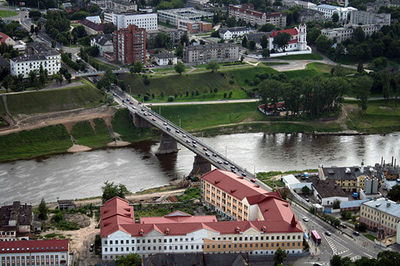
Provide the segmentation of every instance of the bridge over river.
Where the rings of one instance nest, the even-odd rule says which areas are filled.
[[[253,174],[214,149],[201,140],[165,118],[139,102],[134,98],[117,87],[115,85],[111,90],[117,102],[128,109],[132,117],[134,125],[140,128],[153,126],[157,128],[163,133],[159,149],[158,148],[157,154],[164,154],[178,152],[177,143],[179,143],[191,151],[196,154],[192,170],[190,175],[199,175],[207,172],[211,170],[211,165],[215,166],[216,168],[233,172],[242,177],[258,185],[268,191],[272,191],[272,189],[264,183],[256,178]]]

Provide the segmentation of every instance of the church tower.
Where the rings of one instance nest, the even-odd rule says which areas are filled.
[[[301,51],[305,51],[307,46],[307,40],[306,42],[307,32],[306,25],[303,20],[299,26],[298,31],[299,31],[298,36],[298,50]]]

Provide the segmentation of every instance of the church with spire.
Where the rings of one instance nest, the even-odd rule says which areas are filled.
[[[307,34],[307,27],[305,23],[301,21],[301,24],[297,27],[290,29],[281,30],[273,31],[269,36],[269,50],[273,53],[277,53],[297,51],[306,51],[308,46],[307,47],[307,42],[306,38]],[[286,33],[290,35],[291,37],[289,41],[286,46],[282,47],[278,47],[278,46],[274,44],[274,38],[280,33]]]

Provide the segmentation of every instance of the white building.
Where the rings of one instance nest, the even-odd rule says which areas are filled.
[[[113,39],[112,34],[106,34],[104,35],[97,35],[92,39],[91,40],[91,46],[97,46],[99,50],[99,55],[103,57],[104,53],[112,53],[113,51]]]
[[[321,34],[325,36],[329,39],[333,40],[335,39],[337,43],[339,43],[351,38],[356,27],[361,27],[363,30],[366,36],[368,36],[375,32],[379,31],[381,27],[378,25],[362,25],[360,26],[348,26],[339,28],[327,29],[323,29],[321,30]]]
[[[122,28],[126,28],[130,25],[136,25],[137,27],[146,29],[146,31],[157,31],[158,28],[157,23],[157,13],[132,13],[122,14],[108,13],[104,13],[104,19],[105,23],[110,22],[108,23],[112,23],[116,26],[118,30]]]
[[[169,65],[173,65],[177,64],[177,56],[174,55],[169,53],[158,53],[160,54],[155,54],[154,57],[156,61],[156,63],[160,66]]]
[[[231,28],[221,29],[219,31],[220,37],[225,40],[231,40],[231,39],[243,37],[245,35],[249,33],[249,29],[245,27],[233,27],[235,28]]]
[[[5,242],[0,241],[0,265],[18,265],[22,266],[39,265],[50,265],[57,266],[66,265],[64,266],[71,265],[69,258],[69,251],[68,240],[25,240],[21,241],[13,241]]]
[[[324,13],[325,19],[331,20],[333,14],[336,13],[337,13],[339,17],[339,21],[344,22],[348,20],[346,19],[350,19],[350,13],[355,10],[357,10],[356,8],[352,7],[343,7],[335,6],[324,4],[316,6],[316,10],[317,10]]]
[[[275,31],[270,34],[269,39],[269,48],[270,50],[274,49],[276,53],[277,52],[281,52],[284,50],[285,52],[290,51],[306,51],[308,47],[307,46],[306,35],[307,37],[307,29],[306,24],[302,23],[297,27],[290,29]],[[291,35],[291,39],[289,40],[288,44],[284,49],[282,48],[275,47],[273,43],[274,39],[279,33],[286,33],[290,35]]]
[[[86,19],[96,24],[100,24],[102,23],[100,17],[98,16],[87,16]]]
[[[282,176],[281,179],[284,183],[286,187],[287,187],[291,190],[293,190],[296,192],[300,192],[301,194],[301,191],[304,186],[308,187],[311,192],[312,190],[312,184],[311,182],[303,183],[298,180],[295,176],[291,174],[291,175]]]
[[[43,68],[43,70],[47,70],[49,76],[59,72],[61,65],[61,56],[58,52],[54,51],[48,51],[47,53],[43,53],[30,55],[25,54],[16,58],[10,59],[10,69],[11,75],[16,76],[21,75],[26,79],[31,71],[35,71],[39,72],[41,65]]]
[[[364,11],[360,11],[356,10],[351,12],[350,24],[355,25],[378,25],[382,26],[386,25],[390,26],[391,20],[391,14],[381,13],[376,13]]]
[[[157,11],[159,20],[160,22],[172,25],[178,27],[179,25],[179,21],[185,21],[189,20],[196,21],[200,21],[204,19],[208,19],[212,20],[214,15],[212,12],[209,12],[195,9],[195,8],[190,7],[188,8],[173,9],[159,10]]]

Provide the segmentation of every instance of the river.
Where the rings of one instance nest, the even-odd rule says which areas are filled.
[[[195,154],[181,146],[177,154],[159,157],[153,155],[160,143],[156,142],[144,141],[128,147],[107,149],[71,154],[54,155],[45,159],[35,160],[23,160],[0,164],[0,204],[18,200],[29,203],[36,204],[43,198],[47,201],[54,201],[58,199],[71,199],[91,197],[101,195],[101,187],[106,180],[124,184],[133,192],[168,184],[170,180],[186,175],[190,172]],[[316,136],[305,134],[278,134],[246,133],[242,134],[221,135],[202,139],[209,144],[251,172],[278,170],[283,171],[316,168],[320,165],[331,166],[350,166],[359,165],[363,159],[367,166],[380,162],[382,155],[388,163],[392,156],[400,160],[400,133],[381,135],[333,136],[332,135]]]

